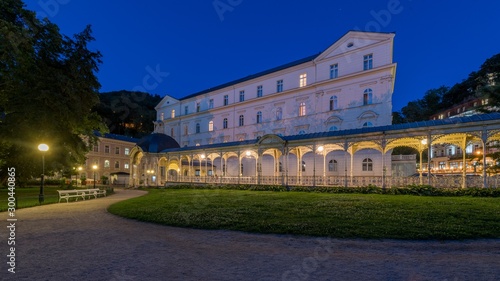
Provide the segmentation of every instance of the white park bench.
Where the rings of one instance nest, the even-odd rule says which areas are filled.
[[[106,190],[94,189],[82,189],[80,190],[57,190],[59,194],[59,201],[60,203],[61,199],[66,199],[67,202],[69,202],[69,199],[75,197],[77,202],[79,198],[81,198],[85,201],[86,197],[91,198],[89,197],[94,196],[94,198],[98,198],[100,196],[106,196]]]

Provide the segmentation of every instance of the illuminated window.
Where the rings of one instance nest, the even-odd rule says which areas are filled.
[[[303,73],[305,74],[301,74],[300,77],[300,81],[299,85],[300,87],[304,87],[307,86],[307,73]]]
[[[164,113],[161,113],[160,116],[160,120],[163,121],[164,119]]]
[[[213,121],[210,121],[209,124],[209,131],[213,131]]]
[[[303,101],[301,104],[300,102],[299,109],[299,116],[305,116],[306,114],[306,105]]]
[[[172,110],[171,113],[171,118],[175,118],[175,110]]]
[[[362,163],[362,171],[373,171],[373,161],[369,158],[365,158]]]
[[[338,64],[332,64],[334,65],[330,65],[330,79],[333,79],[338,77]]]
[[[125,163],[124,165],[124,169],[129,169],[129,163]]]
[[[125,148],[124,153],[125,155],[129,155],[130,153],[130,149],[129,148]]]
[[[373,68],[373,56],[372,54],[368,54],[363,57],[363,70],[368,70]]]
[[[110,161],[109,160],[105,160],[104,162],[104,166],[105,168],[109,168],[110,166]]]

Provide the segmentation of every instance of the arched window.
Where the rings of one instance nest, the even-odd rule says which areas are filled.
[[[306,172],[306,165],[305,161],[302,161],[302,172]]]
[[[373,171],[373,161],[369,158],[365,158],[362,163],[362,171]]]
[[[244,115],[240,115],[239,118],[239,126],[244,126]]]
[[[228,127],[228,120],[229,119],[225,118],[223,120],[223,129],[227,129]]]
[[[363,127],[373,127],[373,124],[370,122],[365,122],[363,125]]]
[[[298,133],[299,135],[303,135],[307,133],[303,130],[300,130]]]
[[[209,131],[213,131],[213,121],[210,121],[209,124]]]
[[[331,126],[329,129],[329,131],[336,131],[339,129],[335,126]]]
[[[198,123],[196,123],[196,133],[200,133],[201,129],[200,124]]]
[[[328,167],[328,171],[331,172],[336,172],[338,167],[337,168],[338,164],[337,160],[333,159],[329,161]]]
[[[257,117],[256,115],[257,123],[258,124],[262,123],[262,112],[260,111],[258,112],[257,113]]]
[[[330,104],[330,111],[338,109],[338,101],[337,96],[332,96],[330,99],[329,106]]]
[[[363,105],[367,105],[372,104],[372,97],[373,93],[372,89],[369,89],[369,88],[365,90],[363,96]]]
[[[279,106],[276,110],[276,120],[282,120],[282,108],[280,107]]]
[[[299,116],[305,116],[306,114],[306,105],[303,101],[301,104],[300,102],[299,109]]]

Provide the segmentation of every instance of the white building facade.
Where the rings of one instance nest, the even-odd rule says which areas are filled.
[[[393,33],[377,33],[350,31],[322,53],[222,85],[179,99],[167,96],[157,105],[157,120],[155,124],[155,133],[165,134],[175,139],[181,147],[187,147],[255,139],[268,134],[283,136],[388,125],[392,122],[392,99],[396,70],[396,65],[393,61]]]

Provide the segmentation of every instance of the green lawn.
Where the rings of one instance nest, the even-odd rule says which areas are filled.
[[[40,187],[30,187],[22,188],[16,187],[15,191],[18,202],[17,209],[29,207],[39,206],[39,195]],[[58,195],[57,190],[61,190],[61,187],[49,186],[45,186],[44,189],[44,205],[47,204],[58,203]],[[3,187],[0,191],[0,211],[6,211],[8,207],[8,189]]]
[[[148,195],[117,203],[108,208],[110,212],[124,217],[167,225],[207,229],[224,229],[250,232],[326,236],[343,238],[396,239],[457,239],[480,238],[500,238],[500,198],[456,197],[431,197],[402,195],[354,194],[328,194],[293,192],[243,191],[229,190],[170,190],[151,190]]]

